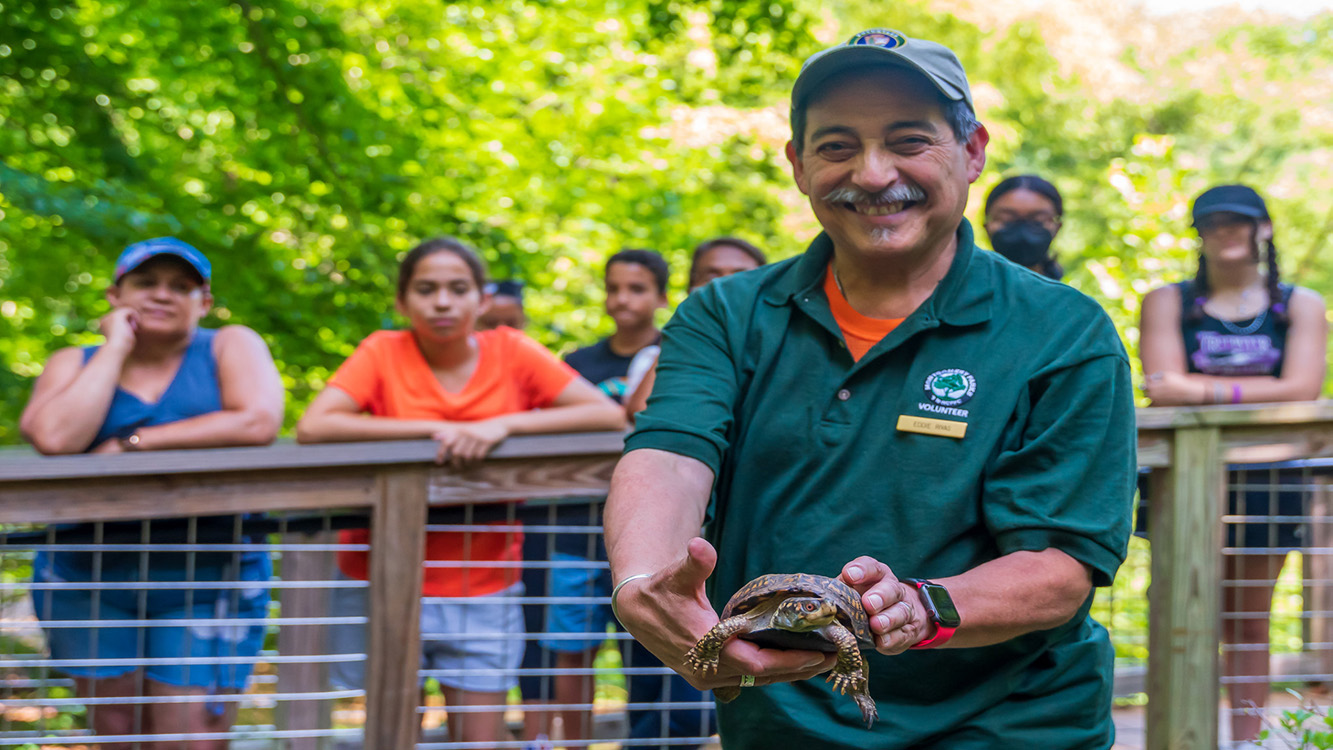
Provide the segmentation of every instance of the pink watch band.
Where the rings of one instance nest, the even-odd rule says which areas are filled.
[[[924,649],[938,647],[950,640],[956,631],[956,628],[949,628],[936,625],[937,631],[934,636],[926,640],[920,641],[908,649]]]
[[[908,649],[920,649],[935,648],[943,645],[951,639],[958,627],[948,627],[940,624],[932,611],[932,619],[936,627],[936,633],[930,638],[923,640],[912,646]],[[928,581],[917,579],[904,579],[915,587],[928,606],[928,613],[933,605],[924,598],[928,595],[922,590],[928,585],[933,585]]]

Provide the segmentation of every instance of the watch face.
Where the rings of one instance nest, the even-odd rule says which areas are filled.
[[[937,625],[948,628],[956,628],[960,626],[961,620],[958,612],[947,589],[939,584],[927,583],[920,588],[933,612]]]

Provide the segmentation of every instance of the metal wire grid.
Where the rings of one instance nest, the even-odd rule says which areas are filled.
[[[1333,611],[1333,510],[1329,491],[1332,461],[1314,460],[1230,467],[1227,486],[1228,504],[1224,517],[1223,578],[1221,626],[1222,684],[1228,696],[1221,709],[1222,736],[1242,748],[1243,735],[1254,727],[1266,728],[1278,743],[1290,738],[1282,727],[1283,714],[1297,707],[1296,695],[1318,712],[1328,713],[1328,685],[1333,682],[1333,630],[1329,619]]]
[[[236,519],[229,539],[211,538],[188,520],[136,523],[129,533],[123,525],[95,525],[78,529],[0,529],[0,746],[146,743],[163,736],[134,733],[93,736],[86,725],[99,706],[210,702],[238,708],[238,720],[227,733],[193,733],[192,740],[227,739],[236,747],[269,747],[279,740],[314,749],[358,741],[362,690],[330,686],[324,671],[331,665],[365,660],[364,652],[335,653],[313,635],[335,625],[365,626],[366,616],[329,612],[323,598],[335,590],[365,586],[333,573],[333,553],[368,547],[336,544],[331,529],[365,522],[331,515],[319,518]],[[591,726],[559,728],[561,746],[582,748],[610,741],[625,747],[695,746],[712,741],[711,700],[672,696],[671,672],[658,664],[643,664],[629,637],[613,628],[593,634],[548,629],[546,613],[551,606],[605,608],[610,600],[595,580],[608,574],[604,551],[600,549],[599,498],[577,500],[457,507],[435,517],[428,531],[516,533],[519,521],[527,538],[525,557],[487,565],[514,571],[516,579],[541,581],[536,591],[509,590],[494,598],[519,605],[536,626],[515,635],[475,634],[466,627],[422,632],[423,644],[515,640],[530,656],[517,671],[485,667],[423,668],[420,673],[428,688],[419,709],[423,721],[422,748],[533,747],[523,715],[592,716]],[[76,694],[74,682],[60,670],[92,665],[151,666],[156,660],[144,656],[116,660],[52,659],[43,653],[44,637],[27,602],[29,592],[83,589],[97,591],[236,591],[245,584],[233,581],[125,582],[29,582],[30,568],[36,552],[132,556],[181,555],[187,562],[200,556],[265,552],[275,560],[275,576],[267,584],[275,598],[260,618],[193,617],[169,622],[89,618],[44,623],[48,631],[108,628],[214,627],[262,624],[267,635],[257,656],[157,660],[185,664],[255,663],[247,691],[231,695],[114,697]],[[1236,499],[1222,521],[1240,530],[1222,551],[1226,560],[1264,560],[1269,567],[1260,576],[1224,582],[1225,591],[1276,590],[1269,627],[1274,654],[1271,674],[1224,674],[1223,685],[1307,686],[1333,681],[1333,630],[1329,627],[1333,549],[1326,467],[1313,462],[1245,468],[1230,475],[1229,492]],[[1116,695],[1125,706],[1142,705],[1147,651],[1148,543],[1136,538],[1114,586],[1099,592],[1092,614],[1110,630],[1116,649]],[[530,689],[510,693],[503,709],[507,734],[497,742],[452,741],[449,728],[494,708],[444,705],[432,683],[463,677],[505,677],[519,676]],[[1224,612],[1224,663],[1231,654],[1261,652],[1267,645],[1239,637],[1244,624],[1269,620],[1268,611]],[[553,646],[597,638],[589,663],[563,667]],[[630,720],[655,713],[659,726],[658,737],[629,737]],[[569,688],[557,688],[562,678],[592,678],[593,695],[567,699]],[[552,592],[554,577],[569,572],[581,574],[587,590]],[[650,701],[629,692],[628,680],[645,677],[662,682]],[[427,561],[428,569],[466,568],[471,561]],[[295,690],[282,689],[280,673],[302,671]],[[1264,720],[1273,725],[1288,704],[1269,704]],[[672,719],[696,729],[664,738]],[[302,710],[306,727],[291,729],[290,714]],[[1140,747],[1133,734],[1122,731],[1120,747]],[[430,597],[425,603],[458,603],[468,597]],[[1231,714],[1248,709],[1222,705],[1223,728]],[[283,574],[300,563],[300,578]],[[1301,498],[1292,513],[1289,494]],[[574,547],[583,559],[568,559]]]
[[[323,612],[292,616],[300,601],[332,585],[328,580],[297,580],[288,575],[303,556],[326,554],[337,546],[322,542],[319,530],[329,527],[336,517],[173,519],[28,528],[0,527],[0,747],[25,746],[151,747],[166,739],[260,747],[282,738],[295,748],[356,734],[354,729],[337,730],[328,724],[293,729],[285,718],[298,707],[358,698],[362,693],[303,685],[293,690],[291,676],[345,658],[300,648],[301,635],[339,621]],[[144,673],[163,669],[200,683],[199,669],[213,676],[238,667],[254,669],[243,691],[228,691],[213,678],[200,694],[162,694],[147,690]],[[210,716],[235,716],[230,726],[164,726],[150,732],[147,722],[171,708],[202,706]],[[213,643],[205,653],[153,653],[148,645],[163,638],[178,638],[182,647]],[[70,672],[88,674],[91,669],[99,678],[127,671],[118,690],[101,680],[75,680]],[[256,591],[272,592],[271,602],[240,615],[239,601],[256,597]],[[243,580],[231,574],[249,564],[258,560],[263,580]],[[241,632],[258,639],[256,653],[236,649]]]
[[[369,545],[339,544],[334,529],[364,527],[365,518],[329,515],[319,518],[232,519],[231,524],[199,524],[195,519],[41,528],[0,528],[0,746],[145,746],[164,739],[230,742],[232,748],[290,747],[314,750],[358,744],[364,713],[362,688],[331,683],[328,670],[366,662],[365,650],[337,651],[328,634],[335,627],[365,628],[366,614],[339,612],[330,600],[339,592],[367,587],[335,570],[334,553],[369,550]],[[581,572],[589,581],[610,576],[600,540],[600,499],[454,507],[434,510],[427,531],[515,533],[523,519],[530,557],[486,564],[542,581],[531,594],[515,588],[491,599],[518,605],[542,625],[506,635],[473,633],[464,618],[455,629],[422,631],[423,645],[506,640],[537,655],[515,671],[483,667],[423,668],[422,747],[541,747],[525,738],[523,714],[591,718],[583,727],[544,726],[544,734],[554,731],[564,747],[586,747],[611,739],[621,746],[697,746],[710,741],[712,704],[705,696],[672,696],[674,674],[658,663],[646,664],[628,635],[607,627],[595,633],[553,632],[543,627],[547,608],[558,606],[604,611],[609,607],[609,587],[583,594],[551,593],[551,576],[561,572]],[[134,628],[142,646],[151,632],[169,628],[247,627],[264,627],[263,647],[255,655],[147,656],[140,651],[125,657],[52,658],[46,640],[60,633],[88,633],[93,639],[115,628]],[[193,574],[201,557],[238,555],[261,553],[272,556],[275,575],[264,584],[274,595],[265,612],[255,617],[188,616],[164,620],[150,619],[144,599],[169,592],[187,599],[222,592],[229,596],[254,583],[231,580],[198,580]],[[200,695],[146,695],[141,682],[131,697],[110,696],[79,689],[65,669],[210,666],[238,664],[255,666],[244,692]],[[510,690],[504,708],[506,734],[495,742],[451,741],[450,723],[461,729],[468,716],[492,710],[482,706],[443,706],[436,685],[441,679],[501,676],[523,676],[530,698]],[[161,705],[204,703],[237,712],[229,731],[142,732],[144,712]],[[94,602],[115,592],[138,599],[140,610],[128,617],[107,617],[95,609],[85,617],[52,620],[52,612],[35,612],[31,596],[44,593],[88,592]],[[90,571],[87,581],[31,579],[37,554],[83,555]],[[182,572],[178,580],[142,581],[140,575],[113,581],[101,575],[109,559],[144,571],[161,556],[175,556]],[[135,715],[128,731],[94,733],[97,712],[127,708]],[[561,666],[549,645],[580,641],[595,642],[581,666]],[[675,724],[672,737],[627,737],[631,716],[643,721],[665,727]],[[586,678],[593,695],[566,700],[555,683],[562,678]],[[628,681],[660,680],[649,700],[634,701],[626,694]],[[474,561],[427,561],[426,569],[470,568]],[[464,603],[471,597],[425,597],[422,604]],[[583,553],[581,561],[556,556],[557,543],[567,558],[572,549]]]
[[[1222,516],[1222,612],[1220,618],[1219,670],[1222,689],[1219,696],[1219,735],[1225,748],[1249,747],[1238,733],[1250,731],[1248,726],[1233,726],[1233,716],[1258,715],[1258,726],[1268,730],[1272,747],[1292,738],[1281,726],[1283,714],[1299,706],[1292,690],[1317,712],[1328,713],[1328,686],[1333,683],[1333,575],[1333,497],[1328,490],[1333,477],[1333,462],[1319,459],[1275,463],[1231,466],[1227,479],[1227,505]],[[1147,589],[1150,583],[1151,535],[1143,522],[1150,497],[1141,498],[1139,535],[1131,540],[1129,555],[1113,586],[1099,591],[1092,615],[1109,628],[1116,653],[1117,749],[1146,747],[1142,709],[1147,703],[1146,680],[1148,637]],[[1211,529],[1198,529],[1200,544],[1213,544]]]
[[[462,740],[469,718],[495,712],[487,706],[444,706],[428,691],[420,710],[425,728],[419,748],[541,747],[544,740],[562,747],[698,747],[715,742],[712,697],[697,692],[621,631],[609,615],[610,573],[601,537],[600,515],[603,496],[530,501],[520,505],[461,507],[449,519],[436,518],[426,529],[430,532],[513,534],[520,523],[523,534],[523,559],[484,563],[486,567],[513,572],[516,585],[488,598],[495,603],[515,603],[523,612],[523,633],[476,632],[465,616],[454,630],[422,630],[423,645],[471,641],[485,651],[487,642],[509,642],[524,653],[518,670],[489,666],[454,666],[421,668],[422,681],[455,682],[478,678],[517,678],[519,689],[510,693],[504,720],[508,732],[499,740],[473,741]],[[466,560],[425,562],[427,570],[463,569],[475,564]],[[465,605],[475,597],[425,597],[422,605]],[[451,723],[459,732],[447,731]]]

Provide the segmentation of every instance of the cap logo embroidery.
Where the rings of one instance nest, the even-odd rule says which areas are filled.
[[[976,381],[973,375],[965,370],[953,368],[937,371],[928,376],[925,381],[924,388],[926,394],[931,401],[940,406],[953,407],[966,403],[973,397],[976,389]]]
[[[864,45],[880,47],[886,49],[892,49],[904,45],[906,41],[905,37],[896,31],[879,29],[860,32],[849,41],[849,46]]]

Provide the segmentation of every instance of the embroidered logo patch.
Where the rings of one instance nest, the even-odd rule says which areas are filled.
[[[940,406],[953,407],[966,403],[973,397],[976,389],[976,381],[973,375],[965,370],[955,368],[936,371],[926,378],[924,388],[926,394],[931,401]]]
[[[885,29],[873,29],[858,33],[849,41],[848,45],[863,45],[876,46],[887,49],[892,49],[903,45],[906,41],[905,37],[897,31]]]

